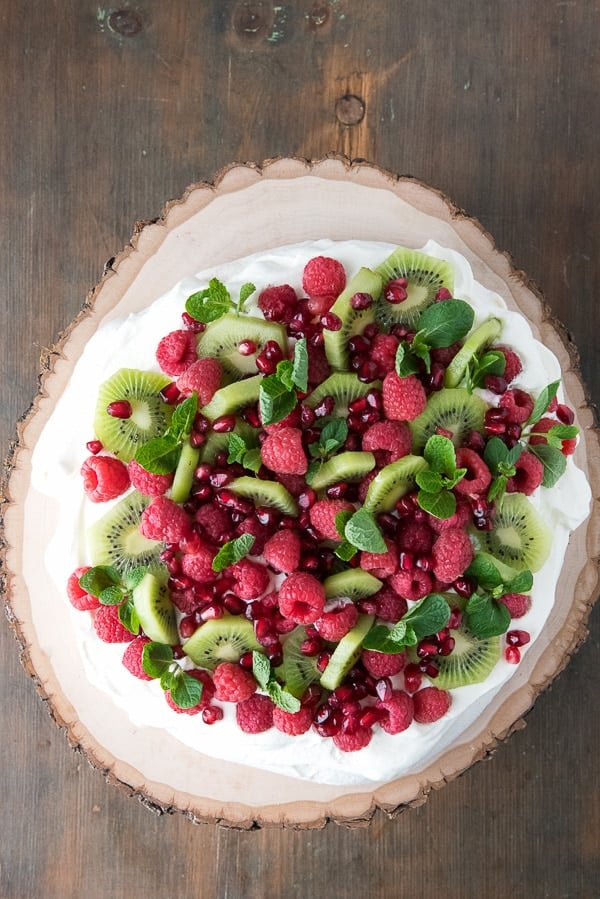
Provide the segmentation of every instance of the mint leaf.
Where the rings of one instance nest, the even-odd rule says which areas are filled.
[[[401,652],[406,648],[405,638],[407,629],[405,625],[397,632],[399,636],[397,640],[393,638],[391,629],[384,625],[374,625],[363,640],[362,644],[363,648],[380,652],[387,654],[396,654]]]
[[[293,367],[293,362],[287,358],[277,363],[275,376],[288,391],[292,391],[294,388]]]
[[[242,465],[247,469],[257,474],[262,465],[262,460],[260,450],[260,448],[254,448],[247,451],[243,458]]]
[[[401,620],[412,628],[417,640],[438,632],[447,626],[450,616],[450,606],[442,594],[433,593],[428,595],[411,607]]]
[[[439,471],[423,470],[417,472],[415,479],[418,486],[423,490],[430,493],[436,493],[443,489],[443,485],[442,476]]]
[[[193,293],[186,301],[185,308],[189,315],[196,320],[207,324],[219,318],[230,310],[233,306],[228,289],[216,278],[209,280],[209,288]]]
[[[357,548],[346,540],[344,540],[334,549],[334,553],[341,561],[350,561],[356,554]]]
[[[268,658],[262,653],[258,651],[253,651],[252,656],[253,664],[252,668],[253,674],[257,682],[262,689],[266,690],[271,674],[271,666]]]
[[[248,450],[245,440],[239,435],[231,431],[228,435],[228,455],[227,460],[228,464],[237,463],[243,464],[244,457]]]
[[[531,414],[525,426],[535,424],[544,414],[548,409],[548,407],[556,395],[561,381],[554,381],[542,390],[536,400]]]
[[[505,587],[504,593],[527,593],[533,588],[533,573],[529,570],[523,570],[517,574],[515,578],[509,583]]]
[[[117,569],[111,566],[100,565],[91,568],[79,578],[79,584],[81,588],[91,595],[99,598],[101,593],[109,587],[120,584],[121,578],[120,574]]]
[[[246,533],[224,544],[214,558],[212,564],[212,568],[215,572],[219,572],[243,559],[250,551],[255,541],[254,535]]]
[[[505,493],[508,479],[507,476],[500,475],[492,480],[488,491],[487,498],[490,502],[495,501],[496,503],[500,503]]]
[[[301,701],[284,689],[281,686],[276,680],[273,679],[267,684],[266,691],[275,704],[284,711],[294,713],[300,710],[301,706]]]
[[[124,577],[124,584],[128,591],[132,591],[142,580],[147,572],[147,568],[143,567],[136,567],[127,573]]]
[[[142,668],[149,677],[154,678],[160,678],[173,662],[173,652],[170,646],[155,641],[151,641],[144,646],[142,654]]]
[[[432,435],[426,443],[422,454],[432,470],[452,476],[456,470],[456,456],[454,444],[449,438],[439,435]]]
[[[477,552],[472,561],[464,573],[468,577],[473,578],[479,584],[486,589],[491,589],[501,584],[503,580],[502,576],[496,565],[489,559]]]
[[[540,459],[544,467],[544,474],[542,482],[542,486],[548,488],[553,487],[560,478],[566,469],[567,462],[565,457],[560,450],[548,444],[537,444],[529,447],[529,450]]]
[[[100,602],[105,605],[120,605],[124,600],[126,595],[122,586],[112,585],[103,589],[98,596]]]
[[[295,408],[297,401],[296,391],[285,386],[276,374],[263,377],[259,389],[259,408],[261,419],[263,425],[272,424],[282,420]]]
[[[506,358],[502,352],[493,350],[485,351],[481,356],[476,355],[471,359],[467,369],[466,384],[467,388],[470,392],[475,388],[485,386],[485,379],[488,375],[501,376],[504,374],[506,366]]]
[[[307,392],[308,384],[308,369],[309,363],[306,337],[296,341],[294,348],[293,371],[293,382],[297,388],[303,393]]]
[[[456,497],[448,490],[444,489],[437,493],[431,493],[424,490],[419,490],[417,497],[419,507],[440,520],[444,520],[452,517],[456,511]]]
[[[510,614],[506,606],[485,595],[473,594],[468,601],[465,610],[465,614],[468,628],[477,636],[484,638],[500,635],[506,632],[510,624],[511,619]]]
[[[448,299],[441,302],[432,304],[421,315],[418,322],[419,331],[423,331],[425,340],[430,348],[440,348],[449,346],[466,336],[473,326],[474,318],[474,312],[471,306],[463,300],[457,299]]]
[[[506,461],[509,453],[508,447],[500,438],[493,436],[488,442],[485,448],[483,458],[492,473],[496,472],[500,463]]]
[[[189,437],[192,431],[195,417],[198,410],[198,397],[195,391],[191,396],[187,398],[177,405],[174,409],[171,422],[165,436],[173,438],[174,441],[180,442]]]
[[[131,598],[129,598],[118,607],[118,618],[122,625],[134,635],[138,635],[140,628],[139,618],[133,602]]]
[[[343,540],[345,536],[345,529],[348,522],[352,517],[354,513],[350,510],[346,510],[340,512],[335,515],[335,526],[338,533]]]
[[[161,475],[169,474],[176,469],[180,453],[180,445],[175,438],[166,435],[162,437],[151,438],[138,449],[134,459],[148,472]]]
[[[191,676],[181,669],[179,669],[170,688],[170,695],[172,700],[179,708],[186,709],[192,708],[200,702],[202,696],[203,688],[202,682]]]
[[[419,369],[419,365],[411,351],[411,345],[402,340],[398,347],[395,358],[395,370],[399,377],[406,377],[412,374],[418,373]]]
[[[244,305],[247,300],[256,290],[256,286],[250,282],[248,282],[241,286],[239,295],[239,299],[237,305],[237,314],[239,315],[242,310]]]
[[[358,549],[374,553],[383,553],[387,552],[387,546],[385,542],[380,529],[373,515],[363,507],[357,510],[351,517],[346,524],[344,532],[344,536],[348,542]]]

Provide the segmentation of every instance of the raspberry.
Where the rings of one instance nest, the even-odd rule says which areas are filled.
[[[221,662],[215,669],[213,676],[216,699],[227,702],[241,702],[251,697],[256,691],[256,682],[251,672],[243,668],[239,664],[231,662]]]
[[[413,721],[414,713],[414,700],[408,693],[402,690],[393,690],[389,699],[383,700],[377,700],[375,708],[387,711],[387,715],[379,721],[380,725],[384,731],[392,735],[400,733],[407,729]]]
[[[364,476],[360,482],[358,488],[358,499],[359,503],[364,504],[370,483],[375,478],[377,474],[377,470],[373,469]]]
[[[340,262],[330,257],[318,256],[308,261],[303,271],[302,284],[303,289],[309,297],[338,296],[344,288],[346,283],[346,276],[344,268]]]
[[[395,359],[399,343],[399,339],[391,334],[377,334],[374,338],[372,342],[369,354],[371,361],[375,362],[378,366],[382,377],[388,373],[395,370]]]
[[[388,582],[393,589],[402,597],[411,601],[415,601],[422,598],[432,591],[432,580],[430,574],[417,568],[407,571],[399,571],[389,578]]]
[[[319,619],[314,622],[314,626],[320,636],[325,640],[333,642],[339,642],[351,629],[356,623],[358,616],[358,611],[352,602],[326,610]]]
[[[463,573],[473,559],[473,547],[467,534],[462,530],[455,528],[448,528],[440,533],[433,546],[432,552],[433,558],[433,570],[436,577],[446,583],[451,583]]]
[[[351,752],[358,751],[364,748],[370,743],[373,733],[370,728],[358,725],[351,733],[339,733],[334,736],[333,740],[338,749],[345,752]]]
[[[173,481],[173,474],[161,475],[151,473],[144,469],[134,458],[127,465],[130,480],[133,487],[145,496],[156,496],[163,495],[169,488]]]
[[[196,342],[196,335],[189,330],[174,330],[161,339],[156,350],[156,358],[161,370],[171,377],[178,377],[197,359]]]
[[[87,611],[97,609],[101,604],[98,598],[86,592],[79,584],[79,580],[90,568],[90,566],[83,566],[77,568],[68,578],[66,589],[68,599],[75,608],[81,611]]]
[[[513,619],[523,617],[531,609],[531,598],[529,595],[514,593],[501,595],[497,601],[505,605]]]
[[[431,723],[436,721],[445,715],[449,708],[451,703],[451,698],[449,693],[434,687],[427,687],[418,691],[413,695],[414,709],[414,720],[420,723]]]
[[[558,421],[550,418],[541,418],[534,426],[529,438],[530,445],[545,444],[548,440],[542,435],[548,432],[551,428],[561,424]],[[575,450],[577,443],[576,437],[562,440],[561,452],[566,456],[571,455]]]
[[[290,736],[295,736],[300,735],[308,731],[311,727],[313,716],[313,709],[309,706],[302,706],[298,712],[288,712],[276,706],[273,711],[273,723],[276,729]]]
[[[391,420],[412,421],[425,410],[427,400],[424,387],[415,375],[411,375],[401,378],[393,371],[385,376],[382,389],[383,399],[383,405],[386,417]]]
[[[297,569],[300,561],[301,545],[300,538],[297,533],[291,530],[283,530],[277,532],[271,537],[267,541],[264,546],[263,553],[264,559],[271,567],[280,572],[291,573]]]
[[[212,568],[212,564],[214,557],[214,553],[207,547],[202,546],[196,553],[184,553],[181,558],[181,568],[184,575],[199,583],[210,583],[215,580],[216,574]]]
[[[530,394],[517,388],[507,389],[500,398],[499,403],[499,407],[506,410],[506,420],[511,423],[518,424],[522,424],[527,421],[533,411],[534,403],[533,399]]]
[[[190,669],[186,673],[202,683],[202,692],[200,701],[194,706],[187,708],[183,708],[177,705],[173,700],[169,691],[165,691],[165,699],[172,710],[180,714],[195,715],[209,707],[212,700],[215,694],[215,687],[211,676],[208,671],[197,669]]]
[[[325,591],[319,580],[310,574],[301,572],[295,572],[288,576],[280,587],[278,598],[281,614],[298,624],[311,624],[318,620],[322,615],[325,603]]]
[[[428,515],[427,520],[430,527],[438,534],[448,529],[463,529],[471,518],[471,508],[468,502],[458,497],[456,509],[455,513],[449,519],[439,519],[432,515]]]
[[[339,542],[341,538],[336,526],[335,518],[341,512],[355,512],[354,506],[349,502],[345,500],[324,499],[316,502],[309,510],[309,516],[311,524],[320,534],[324,538]]]
[[[298,428],[285,427],[278,431],[268,435],[261,447],[261,458],[265,466],[274,472],[288,474],[306,474],[308,465],[302,442],[302,431]]]
[[[397,543],[400,549],[405,552],[409,552],[417,556],[422,555],[426,555],[430,552],[433,542],[435,534],[426,522],[415,521],[408,517],[400,521],[396,537]]]
[[[483,493],[488,487],[491,482],[491,474],[486,464],[480,456],[472,449],[461,447],[456,450],[456,468],[467,468],[465,476],[456,484],[455,489],[457,493],[464,494],[471,496]]]
[[[409,427],[405,422],[397,421],[384,421],[373,424],[365,433],[362,439],[362,450],[369,451],[385,450],[386,454],[386,464],[389,464],[410,453],[412,440]]]
[[[208,502],[200,506],[194,515],[194,520],[202,529],[207,538],[217,544],[224,539],[229,539],[232,531],[232,526],[231,519],[227,511],[222,507],[212,503]]]
[[[378,679],[393,676],[401,672],[406,665],[407,657],[405,652],[389,654],[372,650],[363,649],[361,655],[361,660],[363,665],[372,676]]]
[[[266,320],[289,324],[296,311],[298,300],[295,290],[288,284],[269,287],[262,290],[258,298],[258,305]]]
[[[399,560],[397,546],[389,539],[384,539],[388,550],[384,553],[374,553],[362,551],[360,557],[360,567],[364,570],[369,572],[378,578],[385,578],[391,575],[397,570]]]
[[[302,475],[286,474],[279,473],[277,479],[292,495],[297,497],[306,490],[307,486],[305,478]]]
[[[284,428],[298,428],[301,422],[300,409],[299,405],[296,405],[289,414],[279,421],[271,424],[264,425],[264,430],[269,434],[283,429]]]
[[[199,407],[209,403],[220,386],[222,377],[222,369],[220,364],[215,358],[201,358],[191,363],[177,379],[177,389],[185,396],[189,396],[195,391],[198,396]]]
[[[120,496],[129,487],[130,481],[126,465],[118,459],[108,456],[96,456],[92,455],[85,460],[81,468],[84,489],[89,499],[94,502],[104,502]]]
[[[142,664],[142,655],[144,646],[151,641],[145,636],[141,635],[131,641],[125,650],[122,660],[123,664],[129,672],[139,679],[148,681],[152,679],[144,670]]]
[[[190,521],[184,509],[167,497],[160,496],[154,499],[141,515],[140,531],[147,539],[161,541],[168,543],[177,543],[191,532]]]
[[[263,733],[273,727],[274,711],[275,707],[273,702],[268,695],[254,694],[247,699],[239,702],[236,707],[236,720],[238,725],[243,732],[251,734]]]
[[[525,495],[530,495],[541,485],[544,475],[544,467],[542,462],[532,453],[524,451],[515,462],[515,475],[509,478],[506,485],[506,493],[512,493],[519,492]]]
[[[361,610],[368,614],[376,615],[380,620],[388,622],[395,623],[399,621],[407,611],[408,606],[405,598],[398,595],[392,587],[385,586],[376,594],[360,602]]]
[[[231,567],[231,572],[235,580],[235,586],[231,589],[236,595],[242,599],[248,600],[257,599],[268,589],[270,580],[268,571],[265,566],[260,563],[247,559],[243,559]]]
[[[258,519],[253,514],[245,519],[237,526],[235,535],[238,536],[248,533],[255,537],[255,540],[252,547],[252,553],[259,556],[263,551],[267,540],[270,536],[272,532],[269,528],[262,525]]]
[[[507,347],[503,346],[494,346],[494,350],[498,350],[504,355],[506,362],[503,378],[508,384],[512,382],[522,370],[522,364],[520,358],[514,351]]]
[[[135,635],[122,625],[118,617],[118,606],[114,605],[102,605],[94,611],[93,623],[94,629],[97,635],[103,642],[112,643],[116,643],[131,642]]]
[[[316,346],[309,344],[307,348],[308,354],[308,384],[313,387],[323,382],[331,374],[331,369],[323,346],[320,345]]]

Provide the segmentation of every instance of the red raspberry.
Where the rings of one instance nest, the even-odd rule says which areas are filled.
[[[161,370],[171,377],[178,377],[197,359],[196,336],[193,332],[186,330],[174,330],[161,339],[156,350],[156,358]]]
[[[186,673],[202,683],[202,692],[200,701],[196,705],[189,708],[183,708],[177,705],[173,700],[169,691],[165,691],[165,699],[172,710],[180,714],[195,715],[208,708],[215,694],[215,687],[211,676],[208,671],[197,669],[189,669]]]
[[[183,396],[189,396],[195,391],[198,396],[199,405],[203,406],[211,401],[216,391],[221,386],[222,370],[220,363],[215,358],[201,358],[191,363],[177,379],[177,387]]]
[[[323,382],[331,373],[331,369],[323,346],[314,346],[309,344],[307,349],[308,351],[308,384],[313,387]]]
[[[504,355],[506,362],[504,374],[502,376],[507,383],[508,384],[512,382],[522,370],[522,364],[518,355],[511,349],[507,347],[497,345],[499,346],[494,346],[494,350],[498,350]]]
[[[268,589],[270,581],[269,574],[266,568],[263,564],[247,559],[243,559],[231,567],[231,572],[235,580],[235,586],[231,589],[236,595],[242,599],[249,600],[257,599]]]
[[[233,530],[231,519],[227,511],[222,507],[212,503],[208,502],[198,508],[194,516],[194,520],[200,527],[209,540],[217,544],[225,538],[230,539]]]
[[[333,737],[333,741],[339,750],[346,752],[351,752],[358,751],[364,748],[370,743],[373,734],[372,729],[358,725],[351,733],[338,733]]]
[[[384,731],[392,735],[400,733],[407,729],[412,723],[414,715],[414,702],[412,697],[406,692],[402,690],[393,690],[390,698],[385,700],[377,700],[375,708],[387,711],[387,715],[379,721],[380,725]]]
[[[239,664],[231,662],[221,662],[215,669],[213,675],[216,699],[227,702],[241,702],[251,697],[256,691],[256,682],[251,672],[243,668]]]
[[[255,516],[251,515],[242,521],[236,528],[235,535],[238,536],[248,533],[255,537],[252,549],[253,555],[259,555],[263,552],[266,542],[272,533],[272,529],[261,524]]]
[[[114,499],[126,491],[130,483],[129,475],[126,465],[120,460],[110,456],[96,456],[92,455],[85,460],[81,468],[84,489],[89,499],[94,502],[103,502]]]
[[[466,468],[467,471],[463,479],[458,482],[455,488],[456,493],[472,496],[485,492],[491,482],[491,474],[486,464],[480,456],[472,449],[461,447],[456,450],[456,468]]]
[[[212,563],[214,558],[214,552],[207,547],[202,546],[196,553],[186,553],[181,556],[181,566],[183,574],[195,581],[199,583],[212,583],[216,578],[216,574],[212,567]]]
[[[551,428],[560,424],[559,421],[549,418],[542,418],[534,425],[529,440],[530,445],[545,444],[548,440],[542,435],[548,432]],[[566,456],[571,455],[575,450],[577,443],[577,438],[562,440],[561,452]]]
[[[344,268],[340,262],[330,257],[318,256],[308,261],[303,271],[302,284],[303,289],[309,297],[338,296],[344,288],[346,283],[346,276]]]
[[[140,526],[140,531],[147,539],[161,541],[168,543],[177,543],[184,537],[189,535],[191,531],[191,525],[187,514],[183,508],[168,498],[160,495],[152,501],[148,507],[143,511]]]
[[[300,475],[278,473],[278,477],[277,479],[292,495],[297,497],[306,490],[307,486],[305,478]]]
[[[497,601],[505,605],[513,619],[523,617],[531,609],[531,598],[529,595],[514,593],[510,593],[499,597]]]
[[[278,431],[268,435],[261,447],[261,456],[263,464],[272,471],[278,473],[303,475],[307,472],[308,464],[302,442],[302,431],[298,428],[285,427]]]
[[[427,401],[424,387],[415,375],[411,375],[401,378],[393,371],[385,376],[382,389],[383,399],[383,405],[386,417],[391,420],[412,421],[424,411]]]
[[[414,720],[420,723],[431,723],[436,721],[445,715],[449,708],[451,703],[451,698],[449,693],[434,687],[427,687],[418,691],[413,695],[414,709]]]
[[[415,601],[422,598],[432,591],[432,580],[429,573],[417,568],[407,571],[401,570],[395,573],[388,581],[392,588],[402,597],[411,601]]]
[[[309,510],[309,516],[311,524],[319,533],[324,538],[338,542],[342,539],[336,527],[335,518],[341,512],[349,512],[353,513],[355,509],[351,503],[345,500],[334,500],[324,499],[316,502]]]
[[[364,504],[370,483],[377,475],[377,469],[375,468],[364,476],[360,482],[358,488],[358,500],[360,504]]]
[[[506,420],[511,423],[522,424],[527,421],[533,411],[534,403],[533,399],[529,393],[517,388],[512,388],[507,390],[500,398],[498,406],[506,410]]]
[[[273,723],[276,729],[290,736],[295,736],[300,735],[306,732],[310,729],[313,718],[313,710],[311,706],[302,706],[298,712],[288,712],[276,706],[273,711]]]
[[[295,313],[297,308],[298,300],[295,290],[288,284],[268,287],[261,291],[258,300],[258,305],[262,312],[266,320],[289,324]]]
[[[449,529],[461,529],[465,527],[471,518],[471,508],[468,502],[459,496],[457,500],[456,512],[449,519],[439,519],[432,515],[428,515],[427,520],[430,527],[438,534]]]
[[[145,496],[157,496],[165,494],[173,482],[173,474],[161,475],[150,473],[145,469],[133,458],[128,464],[128,471],[130,480],[133,487]]]
[[[525,495],[530,495],[541,485],[544,475],[544,467],[542,462],[532,453],[524,451],[520,456],[515,463],[515,475],[509,478],[506,485],[506,489],[507,493],[512,493],[519,492]]]
[[[386,464],[389,464],[410,453],[412,440],[409,427],[405,422],[397,421],[382,421],[371,425],[362,437],[362,450],[371,452],[382,450],[386,453]]]
[[[276,532],[273,536],[269,538],[265,544],[263,551],[263,556],[265,560],[271,567],[280,572],[291,573],[297,569],[300,561],[301,545],[301,539],[295,531],[289,529]]]
[[[389,654],[372,650],[363,649],[361,655],[361,660],[363,665],[370,674],[377,679],[394,676],[402,671],[406,665],[407,657],[405,652]]]
[[[363,600],[360,603],[361,610],[368,614],[376,615],[380,620],[388,622],[395,623],[399,621],[407,611],[408,606],[405,598],[398,595],[392,587],[384,586],[378,593],[373,596]]]
[[[301,420],[300,408],[298,404],[286,417],[279,421],[272,424],[263,425],[265,431],[269,434],[283,429],[284,428],[297,428],[300,426]]]
[[[295,572],[288,576],[282,584],[279,591],[278,598],[281,614],[298,624],[312,624],[321,617],[325,604],[325,591],[319,580],[310,574],[301,572]]]
[[[151,641],[146,636],[140,635],[131,641],[125,650],[122,660],[123,664],[129,672],[139,679],[148,681],[152,679],[144,670],[142,664],[142,655],[144,646]]]
[[[369,354],[371,361],[375,362],[378,366],[382,377],[387,373],[395,370],[395,359],[399,343],[399,339],[391,334],[377,334],[372,341]]]
[[[351,629],[356,623],[358,616],[358,611],[352,602],[350,602],[330,609],[322,614],[320,618],[314,622],[314,626],[318,633],[324,640],[332,642],[339,642]]]
[[[386,553],[374,553],[362,551],[360,555],[360,567],[364,570],[369,572],[374,576],[378,578],[385,578],[391,575],[397,570],[399,561],[397,546],[389,539],[385,538],[387,549]]]
[[[473,559],[473,549],[470,539],[464,531],[454,528],[448,528],[440,533],[433,546],[432,552],[433,558],[433,570],[436,577],[446,583],[451,583],[463,573]]]
[[[417,556],[427,555],[431,550],[435,534],[426,522],[415,521],[409,517],[407,517],[400,521],[396,537],[397,543],[399,547],[402,551],[411,553]]]
[[[118,606],[114,605],[100,605],[93,614],[93,623],[96,634],[103,642],[112,643],[119,643],[130,642],[134,639],[134,635],[122,625],[118,617]]]
[[[255,734],[264,732],[273,727],[273,722],[275,706],[269,696],[256,693],[249,698],[238,703],[236,707],[236,720],[238,725],[243,732],[250,734]]]
[[[66,589],[68,599],[75,608],[81,611],[87,611],[97,609],[101,604],[98,598],[86,592],[79,584],[80,579],[90,568],[90,566],[83,566],[77,568],[68,578]]]

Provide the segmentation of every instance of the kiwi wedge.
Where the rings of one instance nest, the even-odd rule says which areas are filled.
[[[317,657],[310,657],[303,654],[300,650],[301,645],[307,637],[304,627],[298,627],[288,635],[283,644],[283,661],[276,671],[277,676],[283,683],[285,690],[297,698],[301,698],[309,685],[316,682],[320,679],[320,673],[317,667]]]
[[[197,467],[200,455],[200,449],[193,447],[188,440],[183,443],[179,460],[176,468],[172,485],[170,491],[170,497],[174,502],[183,503],[187,500],[190,493],[195,468]]]
[[[494,318],[490,318],[484,322],[472,332],[458,352],[450,362],[445,372],[444,381],[445,386],[451,388],[456,387],[460,384],[464,377],[471,359],[485,347],[491,343],[500,335],[502,328],[501,320]]]
[[[320,491],[335,483],[342,481],[348,481],[352,482],[360,480],[375,467],[376,461],[375,457],[371,452],[359,451],[346,451],[336,455],[321,464],[316,470],[310,481],[310,486],[316,491]]]
[[[224,616],[219,619],[211,619],[200,625],[191,637],[185,642],[183,647],[186,654],[197,666],[213,670],[222,661],[236,662],[248,651],[262,651],[262,647],[256,639],[252,623],[241,616]]]
[[[285,487],[278,482],[265,480],[249,476],[241,476],[228,484],[227,488],[242,497],[253,500],[257,506],[272,506],[286,515],[297,516],[298,510],[296,501]]]
[[[422,450],[430,436],[440,431],[451,434],[453,443],[457,447],[464,443],[469,434],[475,430],[482,431],[487,404],[478,396],[470,393],[464,388],[448,388],[431,394],[424,412],[408,424],[411,430],[413,451]]]
[[[259,373],[251,377],[245,378],[218,389],[214,394],[210,402],[201,408],[202,415],[213,421],[221,416],[233,414],[258,400],[260,384],[263,376]]]
[[[331,308],[331,312],[338,316],[342,322],[342,327],[337,331],[323,330],[325,352],[331,367],[338,370],[347,370],[349,366],[348,342],[351,337],[361,334],[365,326],[374,320],[373,304],[364,310],[357,310],[352,307],[351,299],[356,293],[364,293],[369,294],[375,302],[380,296],[383,282],[382,276],[363,266],[350,280]]]
[[[167,430],[172,414],[172,407],[163,401],[159,393],[171,380],[162,374],[131,369],[122,368],[100,386],[95,410],[94,429],[96,435],[106,449],[126,463],[132,459],[139,447],[149,439],[162,434]],[[120,418],[110,415],[107,409],[110,404],[119,401],[127,401],[131,407],[131,416],[127,418]]]
[[[375,270],[383,278],[383,294],[386,283],[392,280],[403,278],[407,281],[407,299],[397,304],[389,303],[382,294],[375,306],[375,320],[386,329],[400,322],[413,327],[424,310],[434,302],[438,290],[444,286],[453,294],[453,271],[449,263],[408,248],[399,247],[382,263]]]
[[[198,339],[197,350],[199,358],[210,357],[216,358],[222,366],[225,380],[235,381],[256,372],[256,358],[262,351],[266,342],[272,340],[278,343],[286,356],[287,350],[287,337],[285,328],[282,324],[247,315],[238,316],[234,314],[227,313],[208,325]],[[249,355],[241,355],[238,348],[241,342],[251,340],[256,346],[256,351]]]
[[[174,608],[169,596],[167,585],[152,572],[147,572],[132,593],[132,600],[143,631],[150,640],[169,645],[174,645],[179,642],[179,638]]]
[[[370,615],[360,615],[355,626],[341,639],[334,650],[320,679],[321,686],[329,690],[333,690],[337,688],[358,659],[360,655],[363,640],[371,628],[375,619]]]
[[[323,584],[326,600],[330,600],[343,597],[352,599],[354,601],[368,597],[378,592],[383,585],[382,581],[360,568],[351,568],[331,575],[324,579]]]
[[[114,567],[124,576],[136,568],[143,567],[158,574],[165,570],[159,556],[165,545],[161,542],[150,540],[143,536],[139,529],[142,514],[151,499],[134,490],[122,499],[89,528],[87,535],[89,554],[92,565],[109,565]]]
[[[335,404],[332,416],[337,417],[348,417],[348,405],[357,399],[366,395],[377,383],[362,383],[353,372],[336,371],[319,384],[303,402],[311,408],[315,408],[328,396],[334,397]]]
[[[414,488],[417,473],[429,467],[423,456],[407,455],[381,469],[369,485],[365,499],[364,506],[375,515],[381,512],[391,511],[399,499]]]
[[[504,564],[519,571],[528,569],[534,573],[542,567],[549,555],[552,541],[552,535],[550,530],[534,507],[524,495],[519,493],[513,493],[504,495],[501,503],[497,506],[493,528],[488,531],[478,531],[477,536],[480,548]]]
[[[462,621],[459,627],[451,630],[451,635],[455,641],[455,646],[451,654],[447,656],[438,656],[435,663],[439,670],[438,676],[431,681],[436,687],[446,690],[478,683],[484,682],[499,660],[501,652],[500,638],[496,636],[485,638],[474,635]]]

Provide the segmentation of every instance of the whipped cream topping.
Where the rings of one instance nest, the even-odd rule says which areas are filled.
[[[168,707],[159,683],[142,681],[131,675],[121,663],[124,644],[105,644],[95,636],[90,615],[71,609],[65,591],[66,580],[77,566],[88,564],[85,536],[89,524],[106,513],[111,504],[92,504],[84,495],[79,470],[88,453],[85,444],[92,438],[95,398],[99,385],[121,367],[159,371],[154,354],[160,338],[181,326],[181,315],[188,295],[207,286],[211,277],[218,277],[236,297],[242,285],[252,281],[259,289],[270,284],[289,283],[301,293],[302,271],[307,261],[315,255],[333,256],[343,264],[349,279],[361,266],[376,267],[396,246],[377,242],[319,240],[271,250],[229,263],[184,280],[142,312],[103,324],[89,341],[33,452],[32,487],[55,500],[60,508],[59,524],[44,556],[45,569],[69,608],[87,679],[128,714],[132,728],[162,728],[183,743],[209,756],[324,784],[378,784],[422,769],[445,751],[482,715],[508,680],[518,676],[519,668],[501,659],[485,682],[453,690],[450,711],[436,723],[423,725],[415,722],[404,732],[393,736],[376,727],[370,745],[358,752],[345,753],[313,731],[291,738],[274,729],[255,735],[244,734],[235,723],[235,706],[223,702],[224,719],[211,726],[203,723],[201,717],[175,713]],[[584,474],[569,456],[565,473],[553,489],[540,488],[529,499],[553,530],[553,549],[546,563],[535,576],[531,610],[517,624],[531,634],[531,643],[521,653],[530,652],[553,607],[556,586],[571,532],[586,519],[592,494]],[[493,314],[504,322],[500,342],[512,346],[522,359],[524,369],[514,384],[536,395],[545,385],[560,378],[560,367],[554,355],[535,339],[524,317],[507,309],[503,299],[475,281],[465,257],[429,241],[421,251],[452,263],[455,279],[454,295],[468,301],[475,310],[475,326]],[[260,314],[256,305],[257,292],[244,307],[251,314]]]

